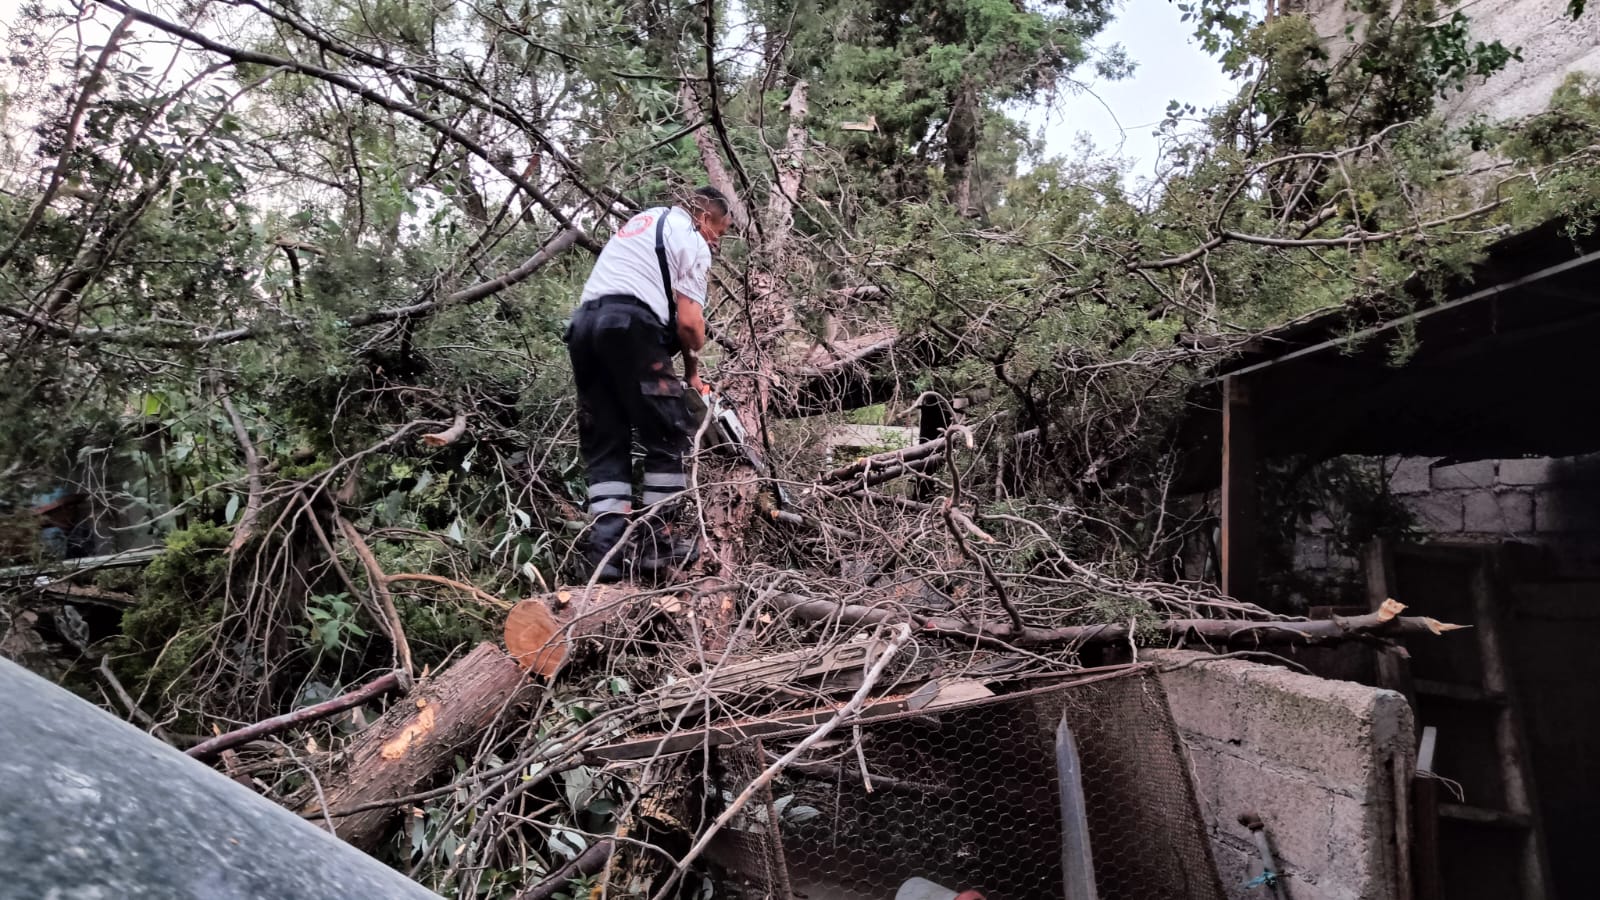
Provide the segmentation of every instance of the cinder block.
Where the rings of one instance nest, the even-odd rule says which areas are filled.
[[[1387,757],[1396,741],[1410,741],[1411,723],[1408,708],[1399,694],[1350,682],[1321,679],[1280,668],[1234,660],[1219,660],[1193,664],[1161,676],[1179,729],[1227,742],[1287,768],[1302,770],[1323,785],[1356,797],[1366,790],[1378,761]],[[1150,657],[1186,663],[1198,655],[1183,651],[1154,651]]]
[[[1588,454],[1579,456],[1555,458],[1544,457],[1500,460],[1498,479],[1500,484],[1514,486],[1538,486],[1550,484],[1584,483],[1593,484],[1600,481],[1600,454]]]
[[[1258,900],[1262,889],[1242,886],[1261,871],[1249,833],[1236,821],[1240,813],[1251,812],[1262,818],[1287,877],[1288,893],[1296,900],[1359,900],[1392,896],[1393,767],[1408,767],[1414,731],[1409,705],[1397,692],[1306,676],[1284,669],[1235,660],[1196,661],[1205,655],[1187,651],[1151,651],[1148,657],[1164,664],[1190,664],[1161,675],[1189,756],[1196,792],[1228,897],[1240,900]]]
[[[1330,547],[1329,562],[1329,570],[1348,573],[1357,571],[1362,566],[1362,561],[1355,556],[1337,552]]]
[[[1220,792],[1211,804],[1216,810],[1217,831],[1239,845],[1248,846],[1252,835],[1237,819],[1242,813],[1253,813],[1265,823],[1278,859],[1285,870],[1319,875],[1332,872],[1330,852],[1333,796],[1322,786],[1303,779],[1253,754],[1241,756],[1220,755],[1216,789]]]
[[[1467,495],[1464,502],[1464,528],[1467,532],[1515,535],[1534,531],[1534,499],[1532,494],[1518,491],[1499,492],[1477,491]]]
[[[1416,494],[1405,497],[1405,504],[1416,518],[1419,528],[1430,533],[1440,534],[1461,532],[1464,527],[1464,503],[1462,494],[1453,492],[1434,492],[1423,494]]]
[[[1245,888],[1247,884],[1260,875],[1262,868],[1261,861],[1257,855],[1225,843],[1213,841],[1212,848],[1222,886],[1231,900],[1256,900],[1260,897],[1259,888]]]
[[[1393,459],[1386,461],[1385,465],[1392,468],[1389,484],[1390,490],[1397,494],[1411,494],[1427,492],[1432,488],[1429,469],[1435,458],[1427,457],[1404,457],[1397,460]]]
[[[1431,486],[1435,489],[1488,488],[1495,483],[1496,460],[1481,460],[1453,465],[1431,468]]]
[[[1175,724],[1181,732],[1225,743],[1239,743],[1244,735],[1238,693],[1218,688],[1218,677],[1204,670],[1222,663],[1203,663],[1163,673],[1161,679]],[[1175,661],[1186,661],[1204,654],[1189,654],[1182,651],[1153,651],[1162,656],[1172,652]]]
[[[1553,480],[1553,475],[1555,460],[1547,457],[1538,458],[1508,459],[1500,461],[1497,478],[1500,484],[1520,486],[1546,484]]]
[[[1393,802],[1391,792],[1386,792],[1365,802],[1347,797],[1333,796],[1330,826],[1330,860],[1328,872],[1338,874],[1338,880],[1362,897],[1384,897],[1394,882],[1390,837],[1394,828],[1392,816]]]
[[[1377,894],[1365,894],[1340,881],[1325,881],[1311,882],[1291,874],[1284,882],[1287,896],[1295,900],[1373,900],[1377,898],[1392,896],[1392,887],[1384,892]],[[1242,893],[1231,896],[1229,900],[1260,900],[1264,895],[1259,887],[1252,893]]]

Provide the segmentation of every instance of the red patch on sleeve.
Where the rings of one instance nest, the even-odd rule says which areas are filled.
[[[617,237],[628,238],[634,237],[648,230],[654,222],[653,215],[642,213],[632,218],[617,232]]]

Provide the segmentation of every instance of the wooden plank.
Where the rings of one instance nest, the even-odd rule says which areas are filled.
[[[665,715],[712,697],[749,695],[771,690],[774,686],[799,687],[811,681],[834,673],[862,669],[883,650],[882,642],[861,641],[836,645],[825,649],[807,648],[758,658],[733,661],[717,666],[709,673],[661,687],[641,697],[643,704],[654,704],[657,712]],[[834,689],[845,689],[851,680],[842,679],[834,683]]]
[[[1229,375],[1223,381],[1223,436],[1221,506],[1221,589],[1225,595],[1246,602],[1256,602],[1259,552],[1259,500],[1257,484],[1257,446],[1253,413],[1248,385],[1239,377]]]
[[[0,568],[0,581],[11,581],[31,579],[43,576],[59,576],[71,573],[97,569],[131,566],[146,564],[165,551],[163,546],[129,550],[97,557],[82,557]]]
[[[1497,716],[1495,735],[1508,811],[1524,821],[1528,831],[1521,860],[1523,896],[1527,900],[1541,900],[1548,896],[1549,874],[1541,823],[1539,819],[1524,735],[1502,644],[1500,598],[1508,595],[1501,582],[1501,567],[1498,557],[1492,552],[1484,555],[1472,574],[1470,590],[1478,621],[1476,630],[1483,667],[1483,686],[1485,691],[1499,694],[1509,699]]]
[[[1413,817],[1412,868],[1413,889],[1416,900],[1443,900],[1443,885],[1439,862],[1439,783],[1438,778],[1419,776],[1413,779],[1412,786]]]
[[[1526,831],[1530,826],[1530,820],[1527,815],[1508,811],[1483,808],[1466,804],[1452,803],[1439,803],[1438,808],[1438,815],[1443,818],[1466,823]]]
[[[1364,563],[1369,608],[1376,611],[1396,592],[1393,553],[1388,542],[1380,538],[1371,542],[1367,547]],[[1376,673],[1379,686],[1397,691],[1406,697],[1414,712],[1418,711],[1417,694],[1411,678],[1410,659],[1403,646],[1383,645],[1376,648]]]
[[[1395,896],[1398,900],[1414,897],[1414,844],[1416,836],[1413,818],[1413,801],[1411,789],[1416,776],[1416,755],[1405,751],[1412,749],[1404,748],[1399,752],[1390,754],[1385,764],[1393,791],[1392,802],[1393,819]]]
[[[645,759],[693,750],[706,746],[722,746],[754,738],[801,733],[835,715],[838,707],[828,706],[800,712],[731,722],[668,734],[649,735],[591,750],[585,755],[596,761],[615,761]],[[942,688],[938,696],[917,710],[926,714],[992,697],[992,691],[974,682],[960,681]],[[870,701],[862,707],[856,722],[907,712],[909,696],[892,696]]]
[[[1415,679],[1412,683],[1414,691],[1418,696],[1468,703],[1487,705],[1503,705],[1508,701],[1503,693],[1470,685],[1426,679]]]

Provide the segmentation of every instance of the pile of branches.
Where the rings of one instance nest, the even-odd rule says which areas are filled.
[[[753,793],[748,791],[717,816],[682,813],[691,785],[708,783],[711,747],[766,728],[790,740],[762,777],[769,782],[814,744],[840,734],[870,780],[870,760],[853,725],[865,715],[935,703],[953,684],[1001,693],[1055,680],[1138,666],[1143,646],[1187,646],[1269,657],[1283,645],[1441,633],[1453,626],[1401,615],[1399,603],[1357,618],[1306,621],[1223,598],[1206,585],[1122,578],[1110,562],[1082,564],[1056,530],[1093,527],[1071,510],[1038,503],[998,509],[976,502],[968,486],[983,463],[982,427],[957,424],[935,441],[860,458],[807,482],[777,482],[756,480],[758,517],[735,550],[720,538],[713,505],[729,486],[750,483],[746,467],[718,451],[701,451],[681,503],[711,551],[705,564],[665,584],[573,585],[512,603],[452,578],[385,572],[371,551],[359,551],[374,596],[417,579],[507,613],[503,650],[486,642],[436,672],[411,672],[400,621],[391,621],[397,668],[344,696],[254,724],[189,748],[359,846],[377,850],[400,828],[412,875],[462,895],[522,882],[521,898],[551,897],[575,879],[599,878],[620,895],[667,898],[704,874],[696,862]],[[341,714],[398,693],[383,717],[349,737],[286,741],[283,734]],[[339,526],[353,547],[366,547],[357,528]],[[737,570],[718,562],[738,555]]]

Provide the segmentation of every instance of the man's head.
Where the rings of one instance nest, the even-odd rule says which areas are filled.
[[[716,249],[721,237],[731,227],[731,217],[728,202],[723,193],[714,187],[704,186],[695,190],[688,199],[687,206],[697,230],[712,248]]]

